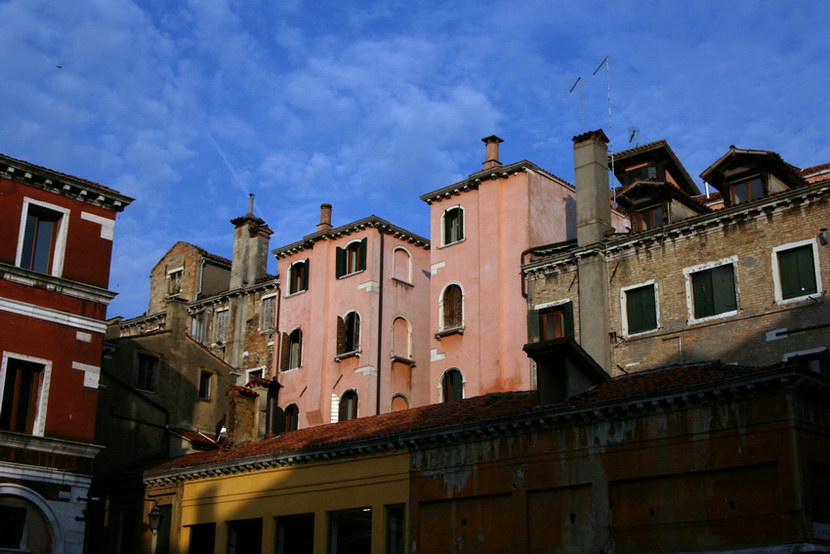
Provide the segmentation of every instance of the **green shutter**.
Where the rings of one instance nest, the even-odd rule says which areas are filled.
[[[527,322],[528,342],[538,342],[540,339],[540,317],[539,310],[529,309],[527,313]]]
[[[628,330],[629,334],[652,330],[657,328],[657,324],[655,294],[655,290],[653,284],[626,291],[626,302]]]
[[[345,250],[339,247],[336,247],[336,277],[338,278],[342,277],[345,273],[346,259]]]
[[[457,229],[458,229],[457,236],[457,240],[463,240],[465,235],[464,220],[464,213],[460,206],[457,210],[457,220],[458,224]]]
[[[310,265],[310,259],[306,258],[304,262],[304,271],[302,277],[302,285],[301,283],[302,290],[308,290],[309,279]]]
[[[574,329],[573,303],[569,302],[562,306],[563,314],[563,333],[565,337],[575,337]]]
[[[737,309],[734,281],[734,266],[731,264],[726,264],[712,269],[712,282],[714,313],[717,314],[736,310]]]
[[[366,270],[367,246],[367,238],[365,238],[360,242],[359,251],[359,265],[358,270]]]
[[[782,294],[783,299],[795,298],[817,292],[812,248],[809,244],[804,246],[781,252],[778,255]]]
[[[713,301],[711,293],[711,273],[709,270],[691,274],[692,281],[694,308],[694,318],[700,318],[713,315],[714,311],[713,305]]]

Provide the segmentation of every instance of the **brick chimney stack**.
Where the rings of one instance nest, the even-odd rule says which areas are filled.
[[[230,289],[234,289],[252,285],[267,275],[267,261],[270,237],[274,233],[263,220],[253,215],[253,206],[254,194],[249,194],[249,209],[248,214],[230,221],[235,226],[231,268]]]
[[[317,230],[320,231],[327,230],[332,228],[331,222],[332,210],[332,205],[327,203],[323,203],[320,207],[320,221],[317,226]]]
[[[485,160],[483,163],[483,169],[488,169],[502,165],[499,160],[499,144],[505,141],[496,135],[492,135],[481,139],[486,145]]]
[[[609,140],[601,129],[587,132],[573,138],[574,144],[574,154],[577,216],[576,220],[578,245],[582,246],[602,241],[612,232],[608,172],[608,159],[607,144]]]

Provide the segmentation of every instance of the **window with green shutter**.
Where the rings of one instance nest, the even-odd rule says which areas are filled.
[[[625,295],[627,330],[627,334],[632,334],[644,332],[657,329],[657,316],[655,296],[655,288],[653,284],[647,285],[626,290]]]
[[[777,252],[782,300],[805,296],[816,293],[817,289],[812,245],[808,244],[803,246]]]
[[[539,322],[540,340],[548,340],[574,336],[573,305],[570,301],[559,305],[539,310]]]
[[[345,248],[336,247],[336,278],[347,276],[362,271],[366,269],[367,247],[367,237],[360,241],[352,242]]]
[[[694,315],[694,319],[698,319],[737,310],[737,305],[734,278],[734,265],[730,263],[702,271],[691,273]]]

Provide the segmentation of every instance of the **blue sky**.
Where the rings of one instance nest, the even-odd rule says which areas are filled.
[[[375,214],[422,235],[428,234],[428,207],[417,196],[457,181],[480,168],[485,154],[481,138],[494,133],[505,139],[500,156],[504,163],[527,159],[570,181],[573,175],[571,137],[585,130],[608,126],[607,71],[591,75],[605,56],[610,56],[613,149],[629,149],[629,129],[638,128],[640,143],[666,138],[694,178],[729,147],[771,149],[799,168],[830,162],[830,68],[828,64],[830,1],[586,1],[442,2],[417,1],[344,2],[292,0],[0,0],[0,19],[6,23],[0,38],[0,107],[0,152],[110,186],[137,199],[118,219],[111,288],[119,293],[108,315],[135,316],[146,310],[149,269],[177,239],[229,257],[232,233],[230,219],[246,212],[248,191],[257,195],[255,212],[273,228],[272,249],[313,232],[321,202],[333,203],[335,226]],[[582,111],[579,90],[568,91],[578,76],[582,76]]]

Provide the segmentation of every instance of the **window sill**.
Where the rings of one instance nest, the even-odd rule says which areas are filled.
[[[801,296],[791,298],[783,299],[776,298],[776,305],[786,305],[805,301],[810,300],[817,302],[823,293],[821,292],[813,293]]]
[[[339,280],[340,279],[345,279],[352,276],[357,275],[366,271],[365,268],[364,268],[351,273],[344,274],[336,278]]]
[[[395,282],[404,285],[411,287],[414,287],[414,284],[408,281],[406,281],[399,279],[395,277],[390,278]]]
[[[689,325],[693,325],[726,318],[734,316],[738,314],[739,310],[734,310],[730,311],[708,316],[697,318],[690,318],[687,323]]]
[[[441,249],[449,247],[466,241],[466,237],[459,240],[441,245],[437,248]]]
[[[353,357],[360,357],[361,350],[355,350],[336,355],[334,358],[335,362],[339,363],[341,360]]]
[[[413,368],[417,366],[416,365],[415,361],[405,357],[394,355],[392,355],[391,358],[393,363],[396,362],[408,365]]]
[[[434,335],[435,339],[440,340],[444,337],[457,334],[462,335],[464,334],[465,327],[462,326],[452,328],[443,330],[438,332]]]
[[[287,373],[297,371],[303,368],[300,366],[298,367],[294,367],[286,369],[280,370],[281,373]]]
[[[626,332],[621,335],[623,339],[637,338],[651,334],[660,331],[660,327],[650,329],[641,331],[631,332]]]
[[[285,298],[289,298],[291,297],[298,296],[306,292],[307,292],[308,289],[305,289],[293,292],[292,292],[285,295]]]

